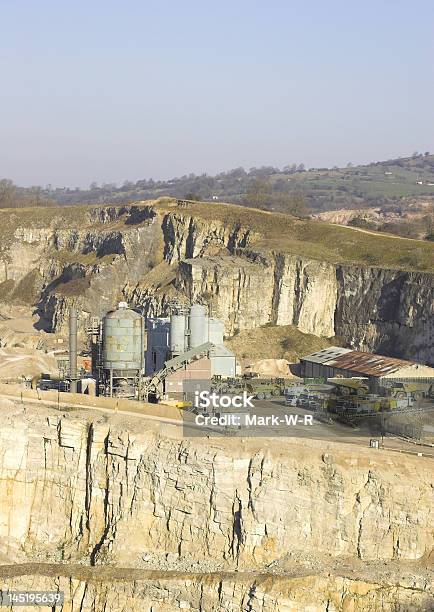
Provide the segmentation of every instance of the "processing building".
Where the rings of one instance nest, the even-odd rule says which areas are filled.
[[[132,397],[139,398],[153,396],[157,398],[173,393],[178,395],[184,393],[187,381],[191,381],[191,387],[197,381],[210,381],[215,376],[226,378],[236,376],[236,357],[224,344],[224,326],[220,320],[208,316],[205,306],[197,304],[190,306],[173,305],[170,317],[145,318],[138,309],[129,308],[127,302],[120,302],[117,308],[107,313],[101,320],[93,321],[88,330],[91,338],[93,372],[98,382],[98,390],[100,394],[118,397]],[[71,327],[72,349],[70,354],[75,355],[76,325],[73,315]],[[76,382],[75,359],[71,359],[71,383]]]
[[[434,376],[434,368],[415,362],[339,347],[329,347],[300,359],[302,377],[307,378],[322,378],[326,379],[337,377],[363,377],[368,379],[372,389],[388,385],[394,382],[430,382]]]
[[[148,318],[146,327],[147,331],[147,345],[145,359],[146,393],[152,396],[185,399],[198,390],[208,387],[213,377],[230,378],[236,376],[236,357],[224,344],[224,327],[222,321],[208,316],[205,306],[195,304],[190,307],[174,306],[169,318]]]
[[[236,357],[224,344],[224,325],[220,320],[207,316],[205,307],[196,303],[189,308],[177,307],[169,318],[148,318],[146,326],[147,330],[147,346],[145,358],[145,375],[149,376],[162,369],[167,360],[178,357],[203,346],[208,343],[210,344],[206,352],[206,356],[200,358],[200,362],[190,367],[196,369],[196,376],[210,378],[217,375],[223,377],[234,377],[236,373]]]

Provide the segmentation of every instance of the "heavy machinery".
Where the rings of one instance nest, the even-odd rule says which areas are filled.
[[[294,407],[298,406],[312,410],[325,410],[328,405],[329,398],[334,388],[333,385],[321,384],[308,384],[306,385],[294,385],[285,389],[285,405]]]
[[[247,388],[246,381],[243,379],[233,377],[224,379],[220,376],[214,376],[212,379],[211,390],[219,394],[235,394],[246,389]]]
[[[328,403],[328,411],[337,413],[368,414],[374,414],[382,412],[411,409],[415,402],[415,397],[407,390],[402,390],[397,394],[392,392],[387,395],[381,395],[377,393],[370,393],[369,385],[367,379],[361,378],[333,378],[328,380],[335,387],[335,391],[331,393]]]
[[[255,379],[246,383],[246,389],[249,393],[253,394],[255,398],[260,400],[269,399],[276,397],[283,396],[285,391],[286,384],[284,378],[277,378],[273,379]]]
[[[222,379],[221,377],[213,377],[212,384],[212,388],[216,393],[235,394],[242,391],[246,391],[257,399],[262,400],[284,395],[285,389],[289,383],[282,378],[267,379],[255,378],[248,378],[242,377]]]
[[[429,396],[431,390],[433,386],[431,383],[423,382],[404,382],[394,381],[394,383],[387,387],[387,391],[390,395],[390,396],[395,398],[400,399],[411,397],[411,398],[416,399],[425,396]]]
[[[40,379],[35,380],[35,385],[36,389],[43,391],[54,390],[65,392],[69,391],[69,381],[52,378],[49,374],[42,374]]]

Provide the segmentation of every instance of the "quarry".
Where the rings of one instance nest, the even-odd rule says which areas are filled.
[[[1,445],[2,449],[0,512],[2,589],[65,590],[66,610],[106,608],[116,610],[218,610],[235,609],[268,610],[385,609],[428,610],[432,601],[431,547],[432,543],[432,458],[389,451],[376,451],[343,443],[292,439],[184,439],[179,425],[144,417],[96,411],[85,406],[75,410],[45,406],[42,398],[37,405],[2,397]]]
[[[18,590],[65,592],[64,603],[51,609],[69,611],[297,611],[432,610],[434,603],[433,583],[434,337],[434,245],[390,236],[365,235],[352,228],[234,206],[162,198],[154,202],[44,209],[1,210],[0,285],[0,594]]]
[[[164,199],[135,205],[41,209],[0,210],[2,241],[0,277],[3,303],[36,304],[40,330],[67,333],[69,308],[72,304],[92,316],[102,316],[121,301],[141,306],[145,315],[150,317],[168,313],[168,304],[174,297],[183,303],[205,302],[210,304],[214,315],[224,322],[226,335],[264,326],[294,326],[302,333],[325,339],[341,335],[352,347],[432,363],[432,244],[396,238],[366,235],[352,229],[229,205],[189,202],[187,207],[178,205],[176,200]]]

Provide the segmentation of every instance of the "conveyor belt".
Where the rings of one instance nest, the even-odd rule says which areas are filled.
[[[188,364],[208,354],[213,345],[211,342],[207,342],[165,362],[163,368],[157,372],[149,379],[145,381],[142,387],[142,391],[145,397],[151,393],[160,394],[160,386],[165,378],[170,374],[178,370]]]

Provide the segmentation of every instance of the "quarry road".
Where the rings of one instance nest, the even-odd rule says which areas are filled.
[[[366,425],[352,428],[345,424],[334,421],[321,421],[316,418],[316,413],[300,407],[289,407],[285,405],[283,398],[269,400],[255,400],[255,413],[265,417],[273,415],[278,417],[279,422],[276,426],[272,424],[264,429],[263,427],[255,427],[249,428],[249,437],[258,437],[282,439],[290,438],[324,440],[326,442],[335,442],[345,444],[354,444],[365,447],[369,447],[371,438],[381,440],[381,436],[377,430],[371,430],[370,423]],[[418,445],[390,434],[384,437],[381,449],[418,456],[434,458],[434,447]],[[297,421],[291,423],[289,427],[285,421],[287,416],[297,417]],[[242,437],[242,432],[235,432],[236,437]],[[308,416],[312,416],[312,425],[308,419]]]
[[[354,430],[340,423],[326,423],[316,420],[313,412],[313,425],[306,425],[304,419],[308,412],[301,408],[287,408],[282,400],[256,401],[256,406],[262,416],[279,415],[283,418],[288,414],[300,416],[299,422],[289,427],[282,425],[267,427],[252,427],[247,436],[238,431],[233,433],[238,437],[247,437],[268,439],[305,438],[345,444],[353,444],[364,447],[369,447],[370,438],[378,438],[378,434],[374,434],[363,430]],[[150,415],[139,411],[131,411],[123,409],[111,409],[98,406],[87,406],[71,403],[59,403],[55,401],[44,399],[23,398],[19,395],[0,393],[0,398],[17,402],[50,407],[60,410],[77,409],[91,412],[96,411],[108,415],[122,417],[133,417],[175,427],[182,430],[183,437],[202,438],[219,436],[213,429],[198,425],[190,421],[186,424],[184,421],[163,416]],[[385,450],[418,456],[434,458],[434,449],[427,447],[415,447],[415,445],[395,437],[385,437],[383,447],[379,450]]]
[[[66,404],[44,399],[39,400],[25,397],[24,399],[19,395],[0,394],[0,398],[7,399],[15,401],[47,406],[65,410],[69,408],[76,408],[82,410],[87,410],[96,411],[115,416],[129,416],[171,424],[171,425],[182,426],[182,422],[178,420],[165,417],[161,417],[147,414],[119,409],[109,409],[97,406],[89,406],[71,403]]]

